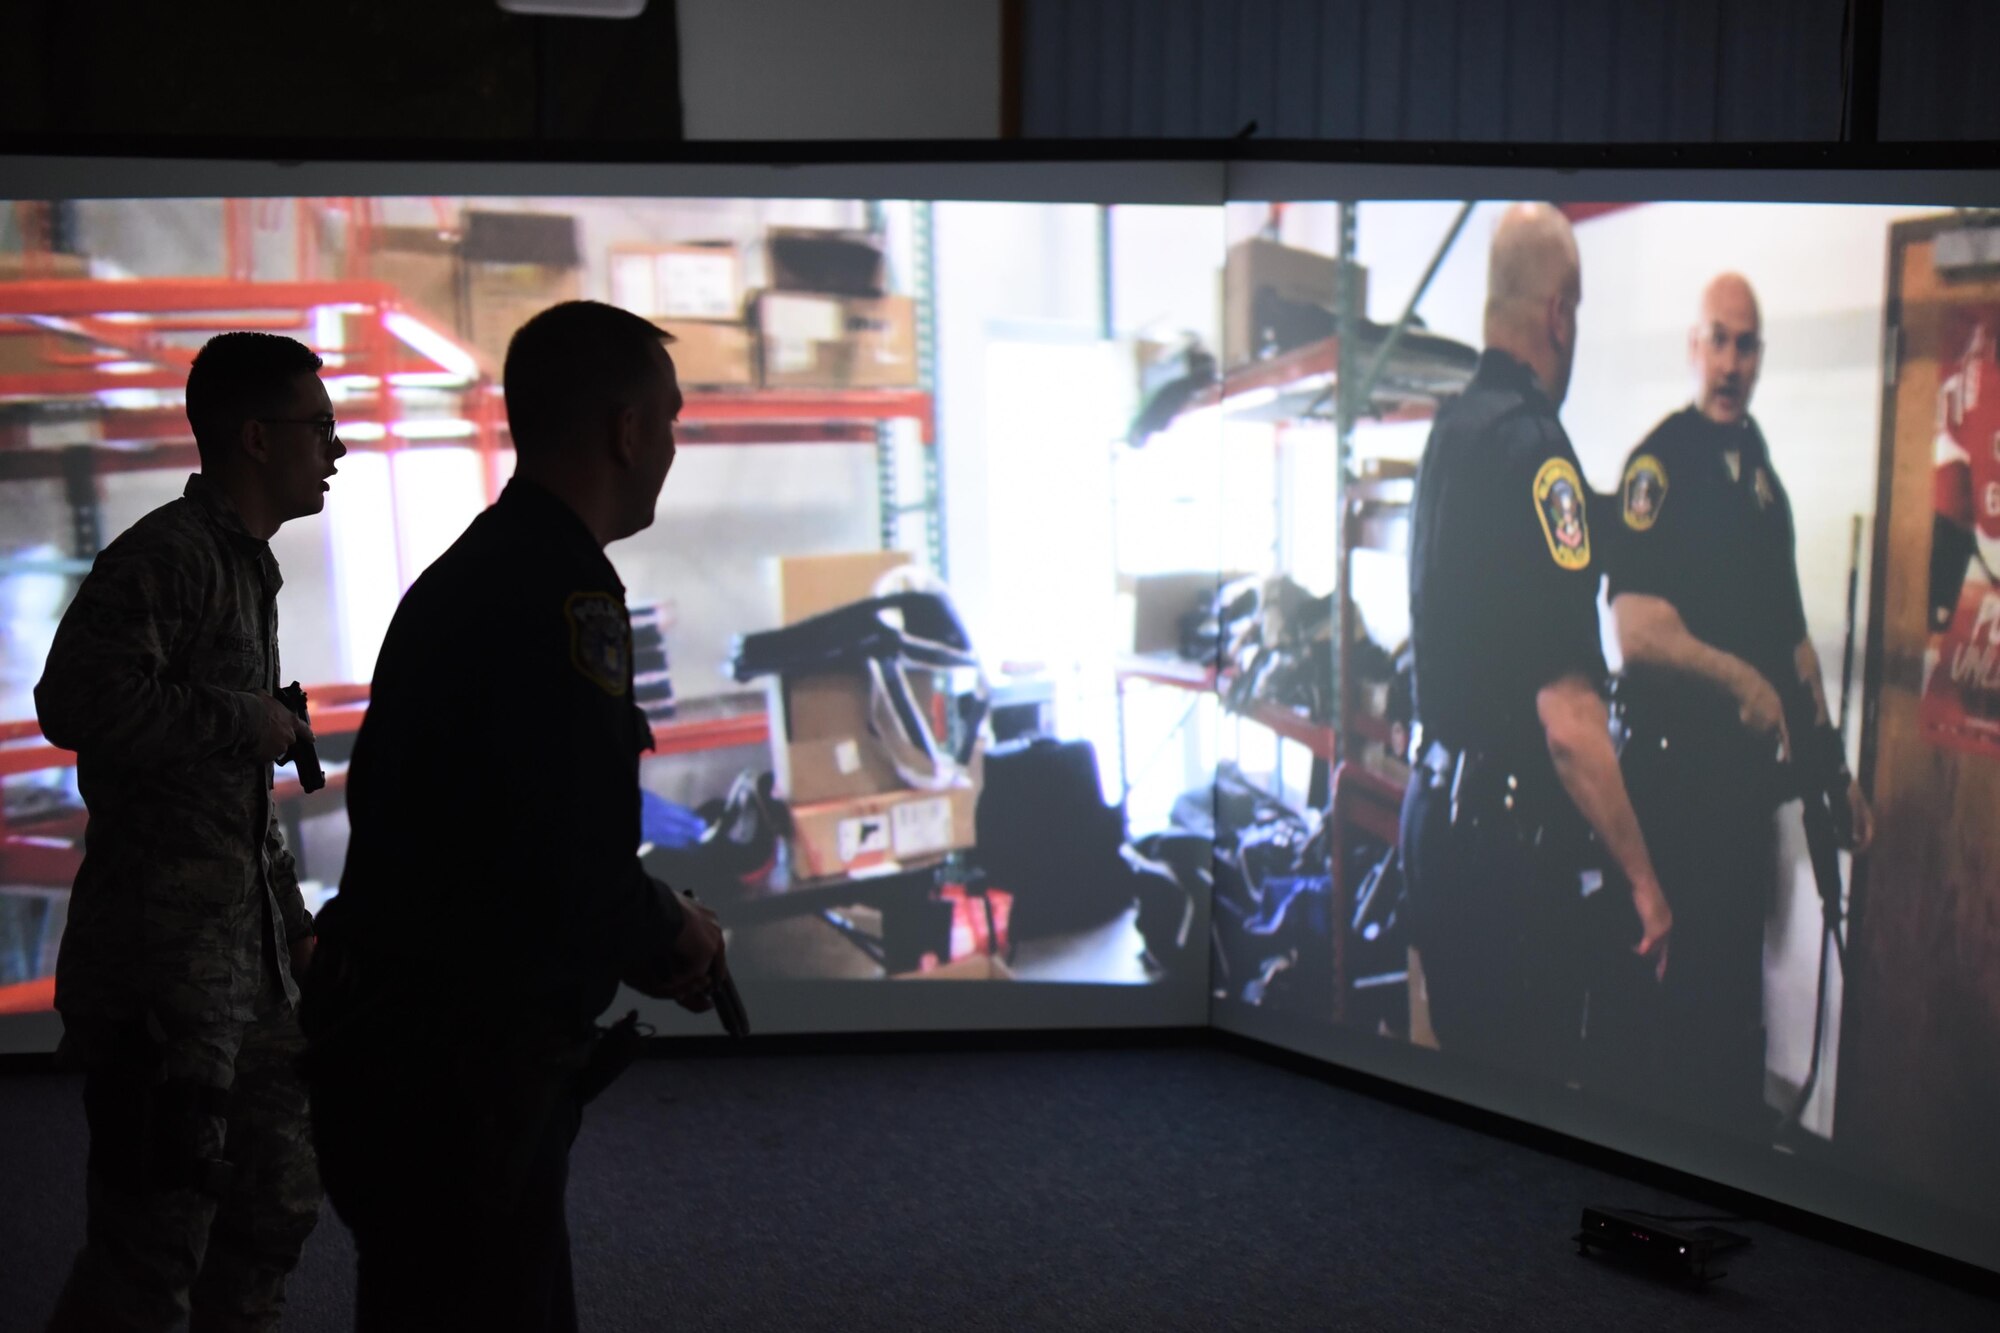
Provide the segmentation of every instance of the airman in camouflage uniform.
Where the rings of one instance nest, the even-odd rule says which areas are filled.
[[[301,1050],[294,972],[310,960],[313,929],[272,798],[274,761],[310,732],[272,697],[280,684],[275,597],[282,580],[267,538],[282,522],[323,508],[325,481],[341,452],[316,355],[288,338],[230,333],[209,342],[190,373],[188,401],[204,464],[180,498],[146,515],[100,554],[59,626],[35,700],[45,737],[78,753],[78,781],[91,816],[57,968],[56,1006],[65,1019],[64,1055],[83,1067],[90,1137],[88,1237],[59,1304],[52,1328],[153,1329],[191,1315],[191,1330],[276,1328],[287,1276],[317,1218],[321,1192],[310,1143],[307,1097],[294,1065]]]

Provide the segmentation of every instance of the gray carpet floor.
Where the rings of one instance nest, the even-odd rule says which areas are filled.
[[[1585,1201],[1677,1214],[1715,1209],[1217,1047],[694,1057],[642,1061],[590,1109],[574,1157],[569,1210],[585,1330],[1255,1330],[2000,1329],[2000,1304],[1980,1293],[1753,1220],[1738,1226],[1755,1245],[1729,1258],[1727,1278],[1697,1292],[1577,1252],[1568,1241]],[[39,1328],[82,1234],[83,1123],[75,1078],[25,1072],[0,1078],[0,1330]],[[349,1328],[352,1245],[328,1209],[292,1282],[289,1330]]]

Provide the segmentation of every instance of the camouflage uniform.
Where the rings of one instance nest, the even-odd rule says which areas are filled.
[[[271,797],[273,765],[251,751],[260,694],[277,688],[277,566],[267,543],[252,537],[218,486],[195,475],[181,498],[148,514],[101,553],[59,626],[35,700],[45,736],[78,754],[78,781],[91,816],[57,968],[56,1005],[65,1020],[64,1053],[84,1067],[90,1128],[89,1235],[60,1303],[55,1327],[166,1328],[193,1307],[191,1328],[276,1328],[287,1276],[316,1220],[320,1198],[304,1088],[293,1066],[302,1047],[288,947],[313,931]]]

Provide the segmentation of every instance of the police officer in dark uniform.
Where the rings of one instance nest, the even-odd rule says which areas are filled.
[[[1496,227],[1490,260],[1484,353],[1468,390],[1440,411],[1421,463],[1413,524],[1411,576],[1417,759],[1401,813],[1401,840],[1416,946],[1439,1048],[1539,1078],[1564,1078],[1573,1066],[1582,1018],[1582,977],[1575,932],[1592,837],[1610,856],[1608,882],[1630,888],[1630,947],[1659,971],[1673,924],[1623,786],[1608,726],[1596,601],[1602,554],[1576,456],[1555,415],[1570,379],[1581,290],[1578,250],[1565,218],[1544,204],[1511,207]]]
[[[1760,316],[1752,287],[1739,275],[1723,274],[1708,285],[1689,345],[1698,388],[1695,404],[1668,417],[1631,453],[1622,475],[1619,538],[1609,572],[1613,610],[1625,663],[1626,773],[1644,831],[1676,913],[1674,967],[1640,1029],[1612,1036],[1613,1053],[1633,1060],[1625,1090],[1670,1113],[1740,1134],[1767,1137],[1775,1123],[1764,1097],[1763,940],[1777,875],[1775,809],[1802,793],[1801,781],[1835,785],[1853,826],[1853,845],[1864,850],[1872,834],[1868,806],[1845,769],[1840,737],[1828,720],[1819,664],[1808,634],[1796,565],[1791,507],[1748,406],[1762,360]]]
[[[410,588],[388,629],[348,774],[351,846],[339,894],[320,916],[320,947],[304,1010],[316,1135],[327,1193],[355,1235],[359,1328],[572,1329],[576,1326],[564,1208],[567,1160],[582,1102],[607,1079],[605,1042],[594,1023],[621,982],[702,1011],[727,971],[714,915],[641,871],[639,757],[651,734],[632,694],[632,649],[622,584],[602,548],[649,525],[675,451],[673,425],[683,401],[659,329],[632,314],[599,303],[573,302],[542,312],[513,337],[504,386],[519,468],[502,495]]]

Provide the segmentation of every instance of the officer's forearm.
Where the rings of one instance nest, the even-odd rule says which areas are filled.
[[[1622,593],[1611,603],[1621,649],[1627,666],[1640,665],[1673,672],[1705,682],[1729,698],[1741,700],[1758,674],[1747,661],[1700,641],[1687,628],[1675,607],[1663,598],[1637,593]]]
[[[1608,713],[1602,698],[1581,677],[1566,677],[1538,691],[1537,707],[1557,776],[1567,794],[1636,889],[1657,887],[1657,881],[1609,734]]]

